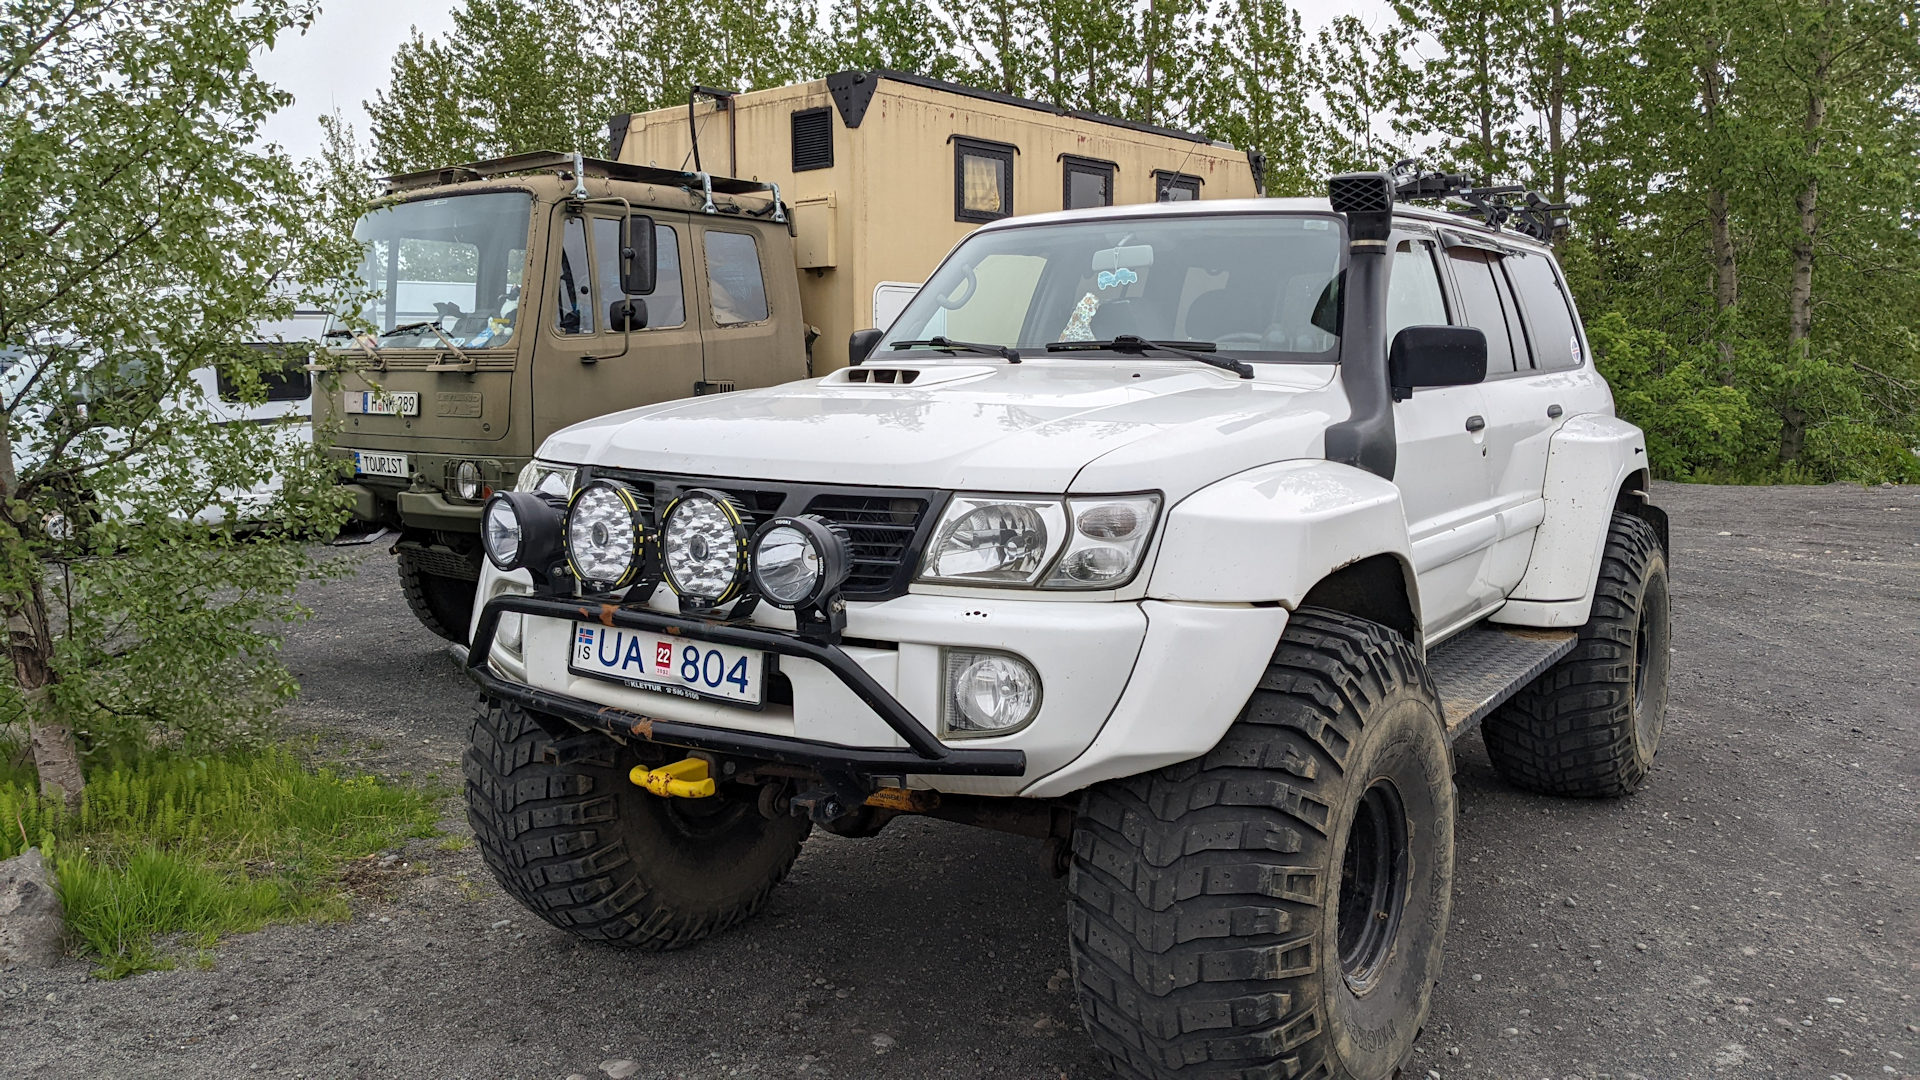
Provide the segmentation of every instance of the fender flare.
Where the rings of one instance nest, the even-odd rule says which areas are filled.
[[[1608,414],[1585,414],[1568,419],[1550,439],[1543,489],[1544,517],[1537,529],[1526,572],[1510,594],[1506,605],[1492,616],[1494,622],[1543,627],[1577,627],[1588,620],[1611,519],[1624,489],[1635,476],[1649,471],[1644,435],[1635,425]]]

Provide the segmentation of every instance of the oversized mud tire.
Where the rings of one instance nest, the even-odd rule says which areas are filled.
[[[399,558],[399,576],[408,606],[423,625],[437,635],[457,644],[467,645],[477,582],[435,574],[422,570],[414,559],[403,552]]]
[[[1483,722],[1483,739],[1493,765],[1509,783],[1536,792],[1573,797],[1604,797],[1630,794],[1644,783],[1658,749],[1667,705],[1671,636],[1666,557],[1654,528],[1638,517],[1615,513],[1601,563],[1592,613],[1572,651]]]
[[[1406,1062],[1429,1009],[1450,910],[1455,802],[1450,758],[1436,693],[1411,645],[1390,628],[1310,607],[1294,614],[1260,684],[1219,745],[1202,758],[1089,789],[1074,834],[1070,887],[1070,951],[1083,1022],[1112,1071],[1131,1080],[1290,1078],[1386,1080]]]
[[[752,800],[721,794],[705,799],[665,799],[631,784],[627,772],[638,760],[631,751],[605,736],[580,732],[556,737],[531,713],[515,705],[484,698],[464,758],[468,815],[481,855],[504,890],[551,925],[585,939],[657,951],[682,947],[738,924],[757,912],[789,871],[811,826],[803,817],[763,817]]]

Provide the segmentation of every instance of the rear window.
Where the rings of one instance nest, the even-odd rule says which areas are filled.
[[[282,363],[280,371],[262,371],[259,378],[264,387],[266,402],[304,401],[311,396],[311,376],[305,366],[311,358],[309,346],[289,343],[263,342],[249,344],[250,348],[274,357]],[[227,371],[216,369],[217,393],[222,402],[241,403],[242,392]]]
[[[1486,370],[1490,376],[1516,371],[1515,356],[1525,356],[1525,339],[1515,341],[1507,321],[1505,290],[1500,280],[1499,255],[1479,249],[1457,248],[1449,253],[1460,296],[1465,324],[1482,330],[1487,338],[1488,354]]]
[[[1561,370],[1579,366],[1582,354],[1578,330],[1571,305],[1557,269],[1548,257],[1537,255],[1509,255],[1504,260],[1510,278],[1519,296],[1528,324],[1533,345],[1535,367],[1544,370]]]

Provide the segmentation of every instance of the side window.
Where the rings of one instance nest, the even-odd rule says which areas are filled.
[[[1070,209],[1109,206],[1113,204],[1114,179],[1117,166],[1111,162],[1065,155],[1063,159],[1063,208]]]
[[[671,226],[655,224],[655,233],[657,274],[655,292],[645,297],[649,330],[683,326],[685,317],[677,234]],[[608,284],[602,288],[603,298],[610,304],[619,283],[620,221],[615,218],[596,217],[594,221],[595,275]]]
[[[1464,324],[1482,329],[1486,336],[1488,347],[1487,374],[1491,376],[1515,371],[1515,352],[1501,298],[1501,288],[1496,281],[1498,255],[1491,252],[1469,248],[1456,248],[1448,254],[1459,290]]]
[[[1386,302],[1386,339],[1390,345],[1395,335],[1405,327],[1418,325],[1446,325],[1449,319],[1433,256],[1433,243],[1426,241],[1401,241],[1395,251]]]
[[[1582,354],[1579,334],[1570,300],[1555,266],[1548,257],[1537,255],[1510,256],[1504,260],[1510,277],[1524,307],[1529,327],[1535,367],[1541,370],[1562,370],[1579,366]]]
[[[1514,358],[1515,369],[1519,371],[1531,370],[1532,366],[1528,329],[1524,325],[1507,269],[1507,258],[1499,258],[1492,261],[1492,268],[1505,315]]]
[[[966,222],[988,222],[1013,214],[1013,170],[1015,147],[1008,145],[955,136],[953,140],[955,147],[955,220]]]
[[[594,301],[585,225],[579,217],[567,216],[564,223],[561,260],[556,277],[556,328],[563,334],[592,333],[595,326]]]
[[[755,238],[748,234],[708,231],[705,235],[705,250],[712,317],[716,325],[724,326],[763,321],[769,317],[769,308]]]
[[[1162,170],[1156,170],[1153,175],[1157,202],[1172,202],[1197,201],[1200,197],[1201,182],[1200,177]]]

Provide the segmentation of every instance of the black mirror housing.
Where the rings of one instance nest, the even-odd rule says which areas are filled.
[[[1477,328],[1461,326],[1424,325],[1404,327],[1392,340],[1388,358],[1389,379],[1394,401],[1405,400],[1416,388],[1472,385],[1484,381],[1487,367],[1487,342],[1484,332]]]
[[[868,359],[884,334],[882,330],[869,328],[855,331],[849,337],[849,366],[858,366]]]
[[[610,305],[608,315],[609,330],[622,332],[646,329],[648,324],[647,306],[645,300],[637,297],[631,297],[613,301]]]
[[[657,275],[655,224],[651,217],[643,215],[629,215],[622,224],[622,248],[619,261],[622,291],[630,296],[648,295],[655,291]]]

